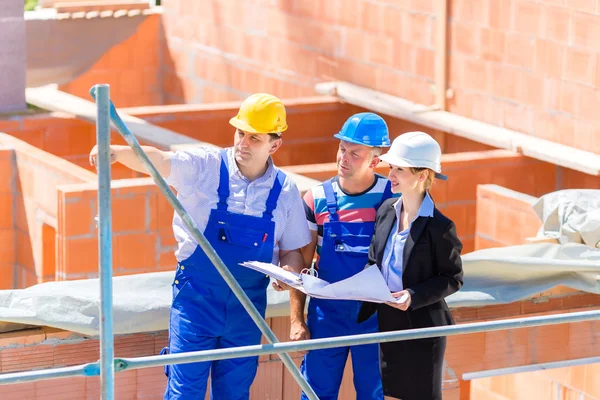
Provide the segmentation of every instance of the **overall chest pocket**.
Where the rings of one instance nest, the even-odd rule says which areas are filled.
[[[249,248],[261,248],[263,243],[267,240],[268,234],[262,230],[255,230],[246,228],[242,229],[230,226],[224,227],[220,229],[219,239],[233,245]]]
[[[334,248],[336,252],[345,253],[368,254],[368,252],[371,240],[371,235],[343,235],[339,237],[332,237],[334,244]]]

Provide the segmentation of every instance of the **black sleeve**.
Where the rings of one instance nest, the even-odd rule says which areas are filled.
[[[416,309],[436,303],[459,290],[463,284],[463,276],[462,263],[460,255],[463,246],[456,233],[456,228],[453,222],[450,221],[440,238],[433,243],[435,269],[439,273],[430,279],[408,289],[412,299],[410,309]]]
[[[357,318],[357,322],[361,323],[365,321],[371,317],[377,310],[377,304],[369,302],[363,302],[359,311]],[[374,266],[377,262],[374,246],[375,240],[375,234],[372,237],[368,253],[368,261],[364,269]],[[379,211],[376,216],[375,227],[375,233],[377,227],[377,222],[380,218]]]

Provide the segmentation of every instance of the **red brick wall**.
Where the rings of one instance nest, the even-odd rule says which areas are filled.
[[[163,89],[168,102],[209,102],[240,99],[252,92],[265,91],[284,97],[313,95],[313,85],[319,81],[342,80],[379,90],[425,104],[433,103],[436,19],[433,0],[402,2],[357,0],[305,1],[250,4],[241,0],[182,0],[166,3],[163,17],[168,50]],[[448,83],[455,95],[449,102],[449,111],[583,149],[600,153],[600,121],[597,110],[600,106],[600,69],[597,40],[600,17],[596,2],[504,0],[451,0],[449,10],[449,32]]]
[[[176,262],[174,255],[176,244],[172,230],[173,209],[150,178],[112,181],[112,210],[113,272],[115,276],[151,272],[172,270]],[[59,224],[56,237],[57,265],[56,280],[86,279],[98,276],[98,234],[94,218],[97,214],[97,183],[64,186],[58,189],[58,218]]]
[[[478,185],[477,190],[477,211],[475,241],[475,248],[480,249],[492,247],[500,247],[524,244],[527,237],[535,237],[542,223],[532,207],[537,197],[529,196],[494,185]]]
[[[15,148],[11,155],[4,151],[5,164],[9,159],[13,163],[12,176],[10,182],[11,203],[13,219],[14,247],[8,246],[4,249],[13,250],[14,269],[15,275],[2,276],[2,288],[22,288],[47,280],[54,280],[55,261],[53,256],[54,248],[46,239],[57,229],[57,203],[56,188],[60,185],[94,180],[94,175],[64,160],[40,150],[9,135],[0,134],[0,144]]]
[[[161,20],[161,16],[156,14],[147,16],[144,21],[139,25],[136,32],[126,40],[110,49],[91,69],[80,76],[73,81],[59,86],[60,90],[76,95],[90,101],[89,89],[95,84],[106,83],[111,85],[111,98],[117,107],[125,107],[162,104],[161,67],[161,55],[163,47]]]
[[[14,149],[13,151],[10,147],[0,146],[0,248],[0,289],[8,289],[13,287],[13,283],[16,260],[15,208],[14,210],[16,191],[16,170]]]

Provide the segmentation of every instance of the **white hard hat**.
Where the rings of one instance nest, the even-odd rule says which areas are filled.
[[[422,132],[416,131],[402,134],[393,141],[389,150],[386,154],[380,156],[381,160],[395,166],[402,167],[429,168],[435,172],[435,178],[446,180],[449,178],[445,175],[441,174],[441,150],[439,145],[429,134]]]

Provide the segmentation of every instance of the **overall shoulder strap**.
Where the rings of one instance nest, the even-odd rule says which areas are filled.
[[[337,196],[333,187],[331,178],[330,179],[322,183],[326,199],[327,208],[329,212],[329,221],[338,221],[338,216],[337,212],[338,208],[337,200]]]
[[[222,148],[221,153],[220,173],[218,191],[219,201],[217,205],[217,209],[223,211],[227,211],[227,200],[230,194],[229,187],[229,178],[228,159],[227,150]]]
[[[282,190],[284,184],[287,177],[284,171],[278,170],[274,181],[273,186],[270,191],[266,203],[266,208],[263,214],[263,218],[272,219],[272,213],[277,206],[277,202]]]

